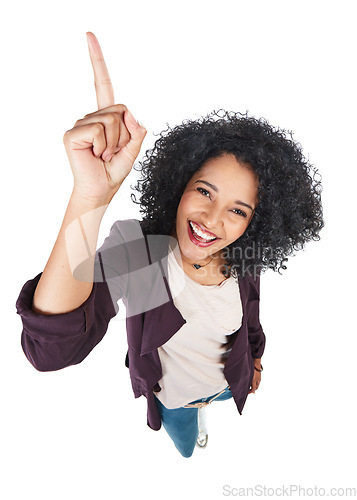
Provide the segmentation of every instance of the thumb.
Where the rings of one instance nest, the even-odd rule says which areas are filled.
[[[127,109],[124,114],[124,119],[125,125],[130,133],[131,139],[127,145],[125,146],[130,154],[136,157],[139,154],[141,145],[144,139],[147,132],[144,126],[137,122],[131,112]]]

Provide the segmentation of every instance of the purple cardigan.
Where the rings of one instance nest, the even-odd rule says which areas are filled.
[[[135,398],[144,395],[147,399],[147,425],[154,430],[160,430],[161,422],[153,391],[160,391],[158,383],[162,376],[162,370],[157,348],[165,343],[183,326],[186,321],[174,304],[167,278],[167,267],[168,245],[171,237],[159,235],[142,235],[140,221],[133,219],[115,221],[103,245],[96,252],[94,270],[93,290],[87,300],[75,310],[63,314],[45,315],[36,313],[31,310],[34,292],[42,273],[25,283],[16,302],[17,313],[21,316],[23,327],[21,342],[22,348],[28,360],[38,371],[54,371],[82,362],[96,345],[101,341],[107,330],[110,319],[116,315],[119,309],[117,302],[121,298],[126,307],[126,323],[128,347],[125,363],[128,368]],[[239,413],[241,414],[250,389],[254,371],[254,358],[261,358],[265,347],[265,335],[259,322],[259,311],[260,277],[247,276],[238,278],[243,313],[242,324],[234,334],[234,342],[225,363],[224,374],[229,385]],[[79,280],[84,268],[81,264],[74,271],[74,276]]]

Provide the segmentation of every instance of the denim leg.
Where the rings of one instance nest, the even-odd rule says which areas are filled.
[[[159,411],[163,426],[173,441],[176,447],[183,457],[187,458],[192,456],[198,436],[198,423],[197,418],[198,408],[183,408],[167,409],[155,395],[155,400]]]
[[[182,407],[173,409],[167,409],[155,395],[155,401],[159,411],[162,423],[165,429],[174,443],[181,455],[187,458],[192,456],[195,447],[199,432],[198,429],[198,408],[186,408]],[[224,392],[213,401],[221,401],[226,400],[232,397],[231,389],[227,388]],[[208,401],[214,396],[210,396],[196,400],[190,403],[204,402]]]

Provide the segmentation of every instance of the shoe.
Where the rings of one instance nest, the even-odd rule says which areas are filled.
[[[208,434],[205,435],[201,437],[200,436],[197,438],[196,445],[201,448],[205,448],[207,446],[208,438]]]
[[[198,426],[199,434],[196,443],[197,446],[201,448],[205,448],[207,446],[208,438],[207,424],[206,409],[204,408],[199,408],[198,411]]]

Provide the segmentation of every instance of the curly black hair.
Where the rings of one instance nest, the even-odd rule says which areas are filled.
[[[280,272],[288,258],[294,251],[302,249],[307,241],[320,240],[319,231],[324,227],[321,199],[321,175],[303,156],[301,145],[293,139],[292,132],[271,126],[264,117],[259,119],[237,112],[228,112],[220,109],[196,120],[185,120],[179,125],[161,132],[152,149],[147,150],[143,160],[134,165],[134,169],[141,172],[141,178],[133,188],[141,194],[140,201],[131,193],[131,200],[141,206],[140,211],[143,215],[141,226],[144,234],[154,234],[169,235],[174,227],[178,205],[187,184],[192,177],[205,163],[208,159],[230,154],[253,170],[259,177],[258,197],[259,202],[252,220],[243,235],[225,249],[227,263],[233,275],[243,276],[253,268],[259,273],[268,269]]]

